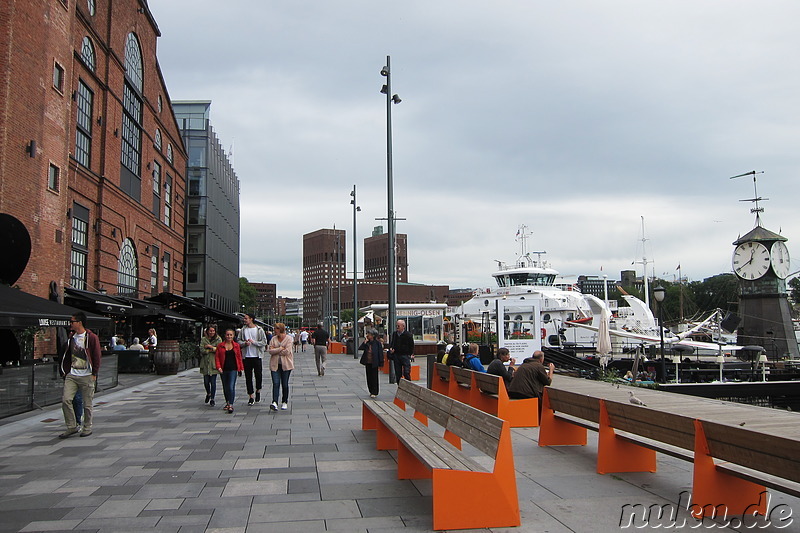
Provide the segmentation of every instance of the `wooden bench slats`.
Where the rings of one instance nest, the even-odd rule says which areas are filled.
[[[449,381],[450,377],[450,367],[442,363],[435,363],[434,365],[436,373],[442,381]]]
[[[703,427],[711,456],[759,471],[791,480],[800,483],[800,441],[753,431],[745,427],[731,426],[714,422],[703,421]]]
[[[476,372],[474,376],[480,390],[484,393],[497,396],[499,393],[499,382],[497,378],[503,379],[501,377],[491,374]]]
[[[694,421],[685,417],[638,406],[629,403],[621,403],[613,401],[605,401],[606,407],[612,427],[627,432],[689,450],[694,450]]]
[[[756,471],[731,463],[721,463],[716,465],[716,469],[729,474],[746,480],[796,497],[800,497],[800,483],[789,481],[779,477],[766,474]]]
[[[398,435],[398,437],[414,455],[431,468],[435,468],[479,472],[487,472],[485,468],[475,461],[465,455],[451,444],[445,440],[429,434],[419,435],[403,435]]]

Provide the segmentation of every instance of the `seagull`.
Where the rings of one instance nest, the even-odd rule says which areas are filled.
[[[747,423],[745,422],[743,422],[739,424],[739,426],[743,426]]]
[[[641,400],[637,397],[636,397],[632,391],[629,391],[629,395],[630,395],[629,399],[630,403],[631,403],[635,405],[646,406],[646,404]]]

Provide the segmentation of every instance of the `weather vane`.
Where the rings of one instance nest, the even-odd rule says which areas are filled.
[[[760,213],[764,212],[764,208],[759,206],[759,201],[766,201],[770,198],[763,198],[758,195],[757,188],[757,174],[763,174],[765,171],[756,171],[754,170],[749,172],[730,177],[729,179],[733,179],[753,175],[754,197],[750,199],[739,200],[745,202],[751,202],[755,205],[750,210],[750,212],[755,214],[756,220],[756,226],[761,226]]]

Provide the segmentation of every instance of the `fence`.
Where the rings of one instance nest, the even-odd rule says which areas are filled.
[[[58,403],[62,399],[63,380],[59,374],[57,362],[37,363],[30,361],[22,361],[20,366],[8,366],[0,367],[0,419]],[[118,358],[116,353],[103,353],[102,361],[97,384],[97,391],[112,388],[118,386]]]

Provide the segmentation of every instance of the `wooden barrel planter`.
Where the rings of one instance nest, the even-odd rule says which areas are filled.
[[[177,374],[180,361],[180,348],[178,340],[160,340],[155,351],[154,362],[156,374],[161,375],[172,375]]]

